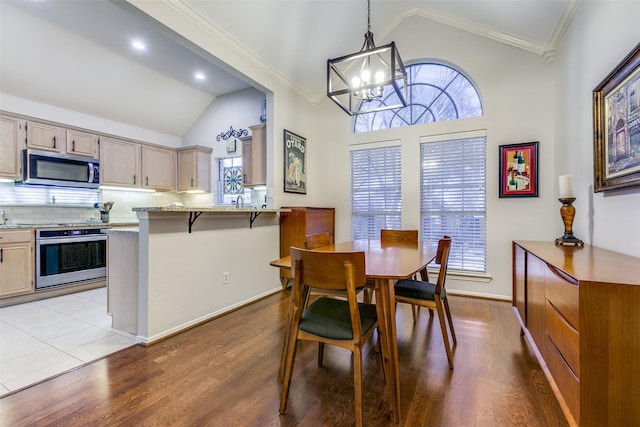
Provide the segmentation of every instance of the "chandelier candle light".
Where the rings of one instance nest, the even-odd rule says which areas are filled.
[[[394,42],[384,46],[376,47],[373,38],[370,22],[370,0],[368,0],[368,24],[364,44],[359,52],[327,60],[327,95],[341,108],[349,115],[353,115],[406,107],[407,76],[405,68]]]
[[[572,204],[576,199],[573,195],[573,190],[572,175],[561,175],[559,178],[559,200],[562,204],[560,212],[564,225],[564,234],[555,240],[555,245],[570,245],[583,246],[584,242],[573,235],[572,226],[575,215],[575,208]]]

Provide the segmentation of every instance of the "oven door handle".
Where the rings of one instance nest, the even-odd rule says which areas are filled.
[[[104,241],[108,240],[106,235],[102,235],[100,236],[74,237],[50,238],[40,239],[36,239],[36,241],[40,246],[48,244],[61,244],[79,242]]]

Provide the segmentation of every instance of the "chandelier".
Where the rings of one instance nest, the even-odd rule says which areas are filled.
[[[327,60],[327,95],[341,108],[349,115],[354,115],[405,107],[406,103],[407,74],[394,42],[377,48],[374,42],[370,24],[370,0],[366,0],[368,4],[367,30],[364,43],[360,51],[355,53],[332,59]]]

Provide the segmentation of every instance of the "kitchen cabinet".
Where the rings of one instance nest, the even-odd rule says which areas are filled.
[[[94,158],[98,157],[97,142],[97,137],[94,135],[89,133],[66,129],[66,153],[69,154]]]
[[[193,146],[191,147],[183,147],[177,149],[178,168],[178,191],[196,191],[211,192],[211,148],[202,146]]]
[[[27,121],[26,126],[27,133],[26,140],[26,144],[28,148],[56,152],[61,153],[65,147],[66,135],[65,129],[55,125],[32,121]]]
[[[513,303],[516,316],[570,424],[585,426],[640,425],[640,345],[640,259],[589,245],[582,247],[556,245],[552,242],[513,241]]]
[[[123,187],[140,187],[141,183],[140,162],[140,144],[113,138],[101,137],[99,142],[100,150],[101,174],[101,185],[109,185]]]
[[[282,209],[292,210],[289,212],[280,212],[280,257],[290,256],[290,247],[293,246],[300,248],[305,248],[306,235],[317,234],[327,232],[333,239],[335,235],[335,209],[322,207],[293,207],[283,206]],[[292,279],[291,269],[280,269],[280,275],[283,288],[287,286],[289,279]]]
[[[241,138],[242,146],[243,174],[243,187],[251,187],[259,185],[266,185],[266,127],[264,123],[260,125],[250,126],[252,133],[251,137]]]
[[[149,188],[161,191],[174,191],[176,187],[176,153],[174,150],[151,146],[141,145],[141,165],[142,177],[141,186],[144,188]]]
[[[13,230],[11,231],[0,231],[0,297],[4,297],[29,293],[34,291],[34,256],[33,252],[34,242],[34,234],[33,230]]]
[[[24,121],[8,116],[0,115],[0,177],[15,180],[21,179],[21,157],[20,140],[19,136],[24,126]]]

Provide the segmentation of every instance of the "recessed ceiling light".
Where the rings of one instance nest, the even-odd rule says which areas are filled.
[[[206,78],[205,74],[201,72],[196,72],[194,75],[195,79],[200,80],[205,80]]]
[[[141,41],[139,40],[135,40],[131,42],[132,47],[133,47],[138,50],[144,50],[146,49],[146,45]]]

